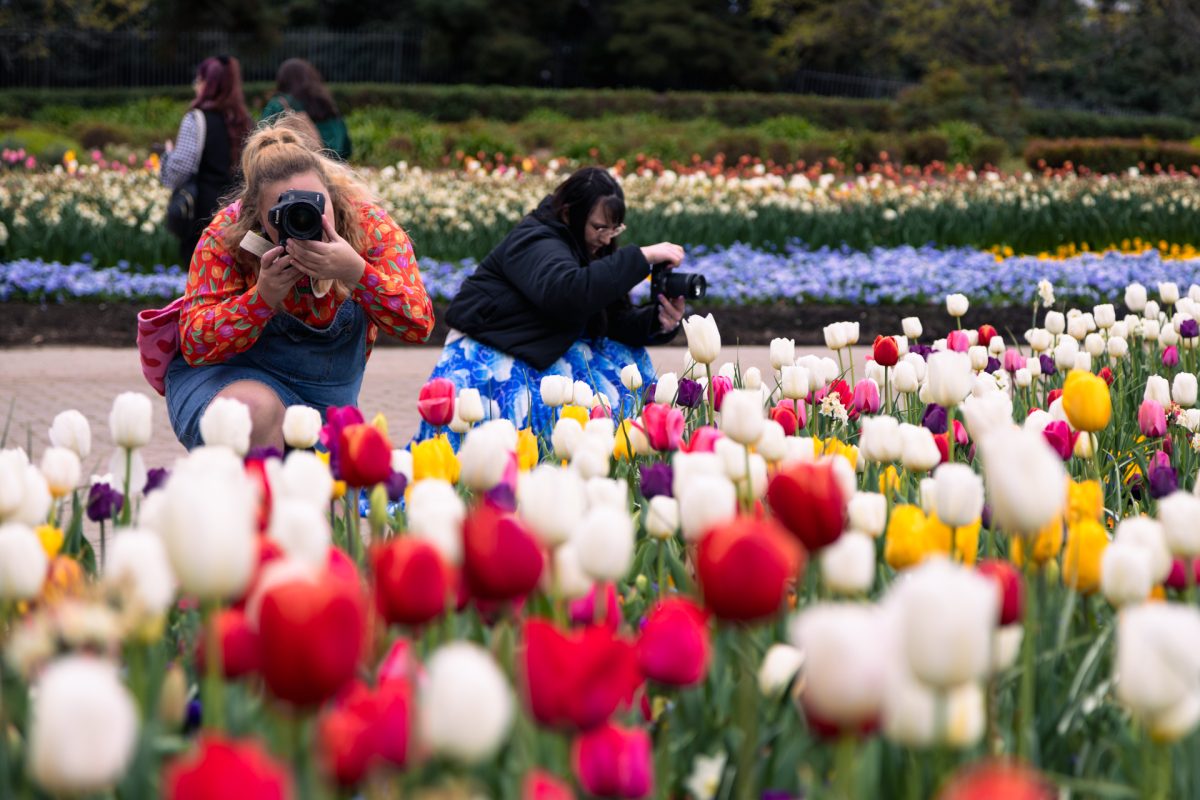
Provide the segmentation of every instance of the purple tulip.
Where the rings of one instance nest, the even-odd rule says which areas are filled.
[[[923,358],[928,361],[928,357],[934,352],[932,346],[916,343],[914,343],[909,346],[909,353],[915,353]]]
[[[147,480],[143,493],[147,494],[163,486],[166,482],[170,475],[170,471],[167,468],[159,467],[148,469]]]
[[[1042,354],[1039,358],[1042,374],[1046,376],[1051,376],[1057,373],[1054,359],[1050,355]]]
[[[945,433],[948,427],[947,422],[948,417],[946,409],[939,405],[931,403],[927,406],[922,418],[921,424],[929,430],[935,435]]]
[[[648,499],[658,496],[672,497],[673,473],[672,467],[664,462],[656,464],[647,464],[639,466],[642,493]]]
[[[984,371],[989,374],[993,374],[999,370],[1001,366],[1001,362],[997,358],[989,357]]]
[[[1153,498],[1158,499],[1165,497],[1177,491],[1178,487],[1177,477],[1174,468],[1169,466],[1161,466],[1150,471],[1149,484],[1150,493]]]
[[[107,483],[98,482],[91,485],[86,505],[86,513],[89,519],[94,522],[101,522],[112,519],[122,509],[124,499],[122,493]]]
[[[407,486],[407,479],[404,473],[393,471],[385,483],[387,494],[389,501],[394,503],[399,501],[404,495],[405,490]]]
[[[1200,335],[1200,322],[1194,319],[1187,319],[1182,322],[1180,328],[1180,335],[1184,338],[1194,338]]]
[[[677,404],[682,407],[693,408],[697,406],[702,396],[703,392],[701,384],[697,381],[685,378],[678,382],[677,397]]]
[[[243,461],[247,463],[254,461],[266,461],[271,458],[283,460],[284,454],[279,449],[272,446],[250,448]]]

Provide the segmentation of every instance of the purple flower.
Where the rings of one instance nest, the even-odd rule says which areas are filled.
[[[393,471],[385,483],[388,498],[390,502],[397,502],[403,497],[407,484],[407,479],[404,473]]]
[[[1181,323],[1180,330],[1180,335],[1184,338],[1194,338],[1200,335],[1200,322],[1194,319],[1186,319]]]
[[[486,492],[485,495],[488,501],[501,510],[511,512],[516,510],[517,505],[515,493],[512,486],[506,482],[502,482]]]
[[[922,418],[922,426],[925,427],[935,435],[947,432],[947,421],[948,417],[946,409],[936,404],[931,403],[927,406]]]
[[[278,449],[271,446],[266,446],[262,447],[256,447],[249,450],[243,461],[247,463],[254,461],[266,461],[269,459],[274,458],[282,460],[285,455]]]
[[[1161,466],[1150,471],[1149,484],[1150,493],[1153,498],[1158,499],[1165,497],[1175,492],[1178,488],[1177,476],[1172,466]]]
[[[98,482],[91,484],[86,505],[86,513],[89,519],[94,522],[101,522],[112,519],[122,508],[124,499],[122,493],[107,483]]]
[[[698,404],[702,395],[702,388],[699,382],[691,379],[683,378],[678,382],[677,397],[677,404],[683,407],[694,408]]]
[[[999,370],[1001,365],[999,359],[990,356],[984,371],[989,374],[992,374]]]
[[[663,463],[645,464],[639,466],[642,493],[648,499],[658,496],[672,497],[673,471],[670,465]]]
[[[916,343],[914,343],[909,345],[909,352],[915,353],[923,358],[928,361],[928,357],[934,352],[932,346]]]
[[[1043,375],[1048,376],[1056,374],[1056,368],[1054,359],[1049,354],[1042,354],[1039,357],[1041,371]]]
[[[167,468],[159,467],[148,470],[147,477],[147,482],[144,490],[144,494],[148,494],[164,485],[169,477],[170,473]]]

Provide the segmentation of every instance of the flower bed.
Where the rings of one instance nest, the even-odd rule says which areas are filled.
[[[1139,283],[1110,298],[1132,310],[1120,320],[1110,304],[1068,313],[1044,286],[1035,329],[1009,342],[991,324],[958,328],[971,303],[961,294],[945,298],[955,327],[936,342],[917,318],[873,343],[869,360],[845,359],[861,328],[848,321],[827,326],[828,356],[797,356],[792,340],[772,341],[768,374],[733,364],[712,319],[688,319],[685,372],[644,377],[631,364],[617,388],[552,376],[533,389],[553,410],[543,430],[487,419],[487,388],[430,382],[417,401],[424,420],[463,437],[457,453],[443,436],[395,451],[382,419],[368,424],[356,409],[289,409],[282,427],[290,453],[250,452],[250,411],[234,401],[213,403],[201,424],[207,444],[165,470],[147,470],[138,451],[150,440],[153,404],[129,392],[112,403],[113,474],[84,481],[81,465],[95,459],[88,422],[76,411],[57,416],[44,453],[0,450],[0,688],[6,735],[0,739],[0,785],[10,794],[208,797],[256,790],[264,796],[696,797],[1058,797],[1062,791],[1162,798],[1187,796],[1200,767],[1192,756],[1200,720],[1199,499],[1192,491],[1200,464],[1197,382],[1200,292],[1164,283],[1153,300]],[[81,535],[85,516],[101,527],[96,549]]]

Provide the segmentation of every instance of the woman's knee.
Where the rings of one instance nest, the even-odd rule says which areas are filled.
[[[282,402],[273,390],[265,384],[249,379],[232,383],[221,391],[217,396],[237,400],[246,405],[249,410],[252,424],[252,441],[256,444],[274,444],[276,439],[282,440],[282,427],[285,410]]]

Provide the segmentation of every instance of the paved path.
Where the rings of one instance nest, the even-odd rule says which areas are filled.
[[[107,472],[107,461],[113,450],[107,420],[113,398],[122,391],[142,391],[153,399],[155,411],[153,439],[143,455],[148,466],[168,466],[184,451],[174,438],[168,420],[165,403],[143,380],[136,350],[129,348],[46,347],[36,348],[0,349],[0,431],[12,407],[7,446],[31,444],[35,460],[48,444],[48,429],[57,412],[74,407],[83,413],[92,425],[93,455],[84,466],[84,475]],[[420,423],[416,410],[417,394],[440,355],[440,348],[416,347],[377,347],[368,364],[360,397],[360,405],[368,418],[381,411],[387,417],[394,442],[406,442]],[[738,359],[744,367],[757,366],[766,373],[769,369],[768,347],[746,347],[736,350],[726,347],[721,361]],[[686,349],[681,347],[652,348],[652,360],[660,371],[680,371]]]

